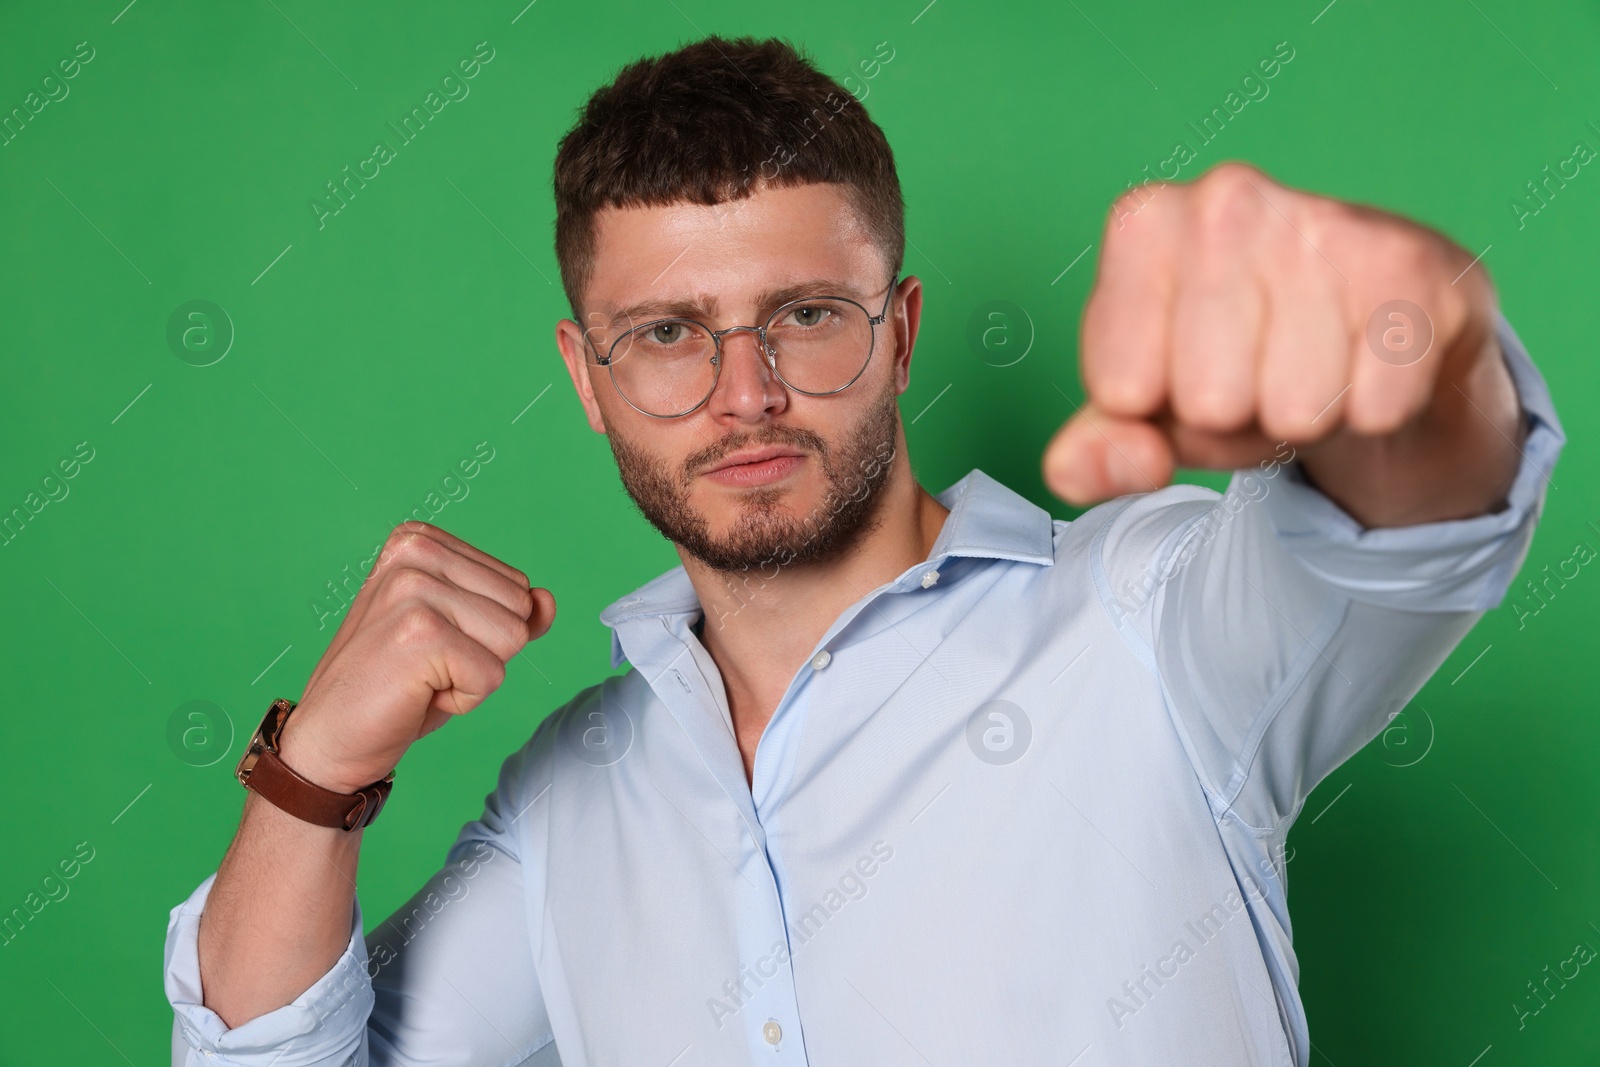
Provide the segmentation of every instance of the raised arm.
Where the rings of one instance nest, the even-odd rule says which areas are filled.
[[[364,934],[359,902],[353,903],[352,930],[331,967],[289,1003],[232,1029],[201,1003],[196,935],[214,879],[209,877],[172,916],[167,939],[167,993],[175,1009],[173,1060],[175,1067],[200,1067],[215,1062],[283,1067],[304,1064],[376,1067],[454,1064],[560,1067],[529,936],[523,822],[538,818],[528,802],[533,754],[549,737],[538,730],[532,739],[503,763],[496,788],[486,798],[483,814],[463,826],[442,867],[385,921]]]
[[[531,589],[525,574],[429,524],[412,522],[395,529],[287,721],[279,748],[284,763],[314,785],[348,794],[385,776],[418,738],[479,704],[503,682],[507,662],[528,642],[546,632],[554,619],[554,598],[544,589]],[[219,1041],[245,1045],[269,1024],[249,1029],[249,1023],[292,1005],[350,957],[359,932],[355,877],[363,829],[350,832],[303,823],[254,794],[248,795],[239,829],[216,874],[175,914],[168,945],[168,989],[180,1017],[177,1032],[198,1049]],[[312,1040],[354,1043],[363,1027],[334,1032],[319,1026]],[[371,988],[356,990],[363,1024]],[[187,907],[193,929],[180,922]]]

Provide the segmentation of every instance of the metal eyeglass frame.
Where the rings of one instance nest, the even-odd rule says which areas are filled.
[[[604,357],[600,357],[588,331],[584,331],[585,340],[596,353],[598,365],[606,367],[619,396],[637,411],[653,418],[678,418],[693,412],[710,399],[720,378],[723,336],[734,332],[748,331],[757,333],[761,352],[774,375],[785,387],[808,396],[825,396],[837,394],[852,385],[865,371],[876,348],[876,326],[885,323],[889,306],[900,279],[898,273],[889,285],[882,312],[874,317],[857,301],[843,296],[810,295],[787,302],[775,309],[762,326],[732,326],[716,332],[699,321],[684,317],[670,317],[654,320],[631,327],[613,341]],[[712,382],[705,395],[688,408],[674,414],[661,415],[641,409],[622,390],[615,378],[613,352],[617,344],[637,330],[667,322],[685,322],[695,325],[710,335],[714,343],[714,353],[711,359],[714,370]],[[870,341],[868,354],[861,367],[851,379],[837,388],[823,392],[812,392],[798,387],[788,382],[776,365],[776,351],[767,343],[766,330],[786,309],[820,300],[835,300],[850,303],[861,309],[868,319]]]

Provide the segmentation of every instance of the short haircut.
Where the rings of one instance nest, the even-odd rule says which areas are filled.
[[[684,201],[709,205],[745,198],[760,188],[830,182],[844,185],[850,205],[881,250],[892,277],[899,275],[905,253],[904,203],[888,139],[856,98],[783,39],[728,38],[712,35],[659,56],[642,58],[623,67],[611,83],[595,91],[581,108],[577,122],[560,140],[553,168],[556,257],[573,317],[580,321],[584,293],[593,275],[597,246],[596,214],[606,207],[665,206]]]

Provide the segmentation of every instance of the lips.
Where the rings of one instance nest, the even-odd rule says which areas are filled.
[[[781,457],[801,457],[805,454],[794,449],[778,446],[770,446],[759,449],[743,450],[731,454],[704,473],[711,473],[728,468],[762,462]]]

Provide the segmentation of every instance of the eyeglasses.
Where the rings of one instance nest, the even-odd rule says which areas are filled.
[[[636,410],[656,418],[674,418],[690,413],[707,401],[715,389],[723,359],[722,337],[738,331],[756,332],[759,350],[777,379],[790,389],[811,396],[831,395],[847,389],[865,371],[875,346],[875,327],[886,321],[888,308],[898,281],[898,274],[888,287],[882,312],[874,317],[856,300],[835,296],[804,297],[782,305],[760,326],[733,326],[716,332],[694,319],[678,317],[658,319],[632,328],[614,340],[597,364],[606,367],[619,394]],[[599,357],[599,349],[585,331],[585,338]]]

